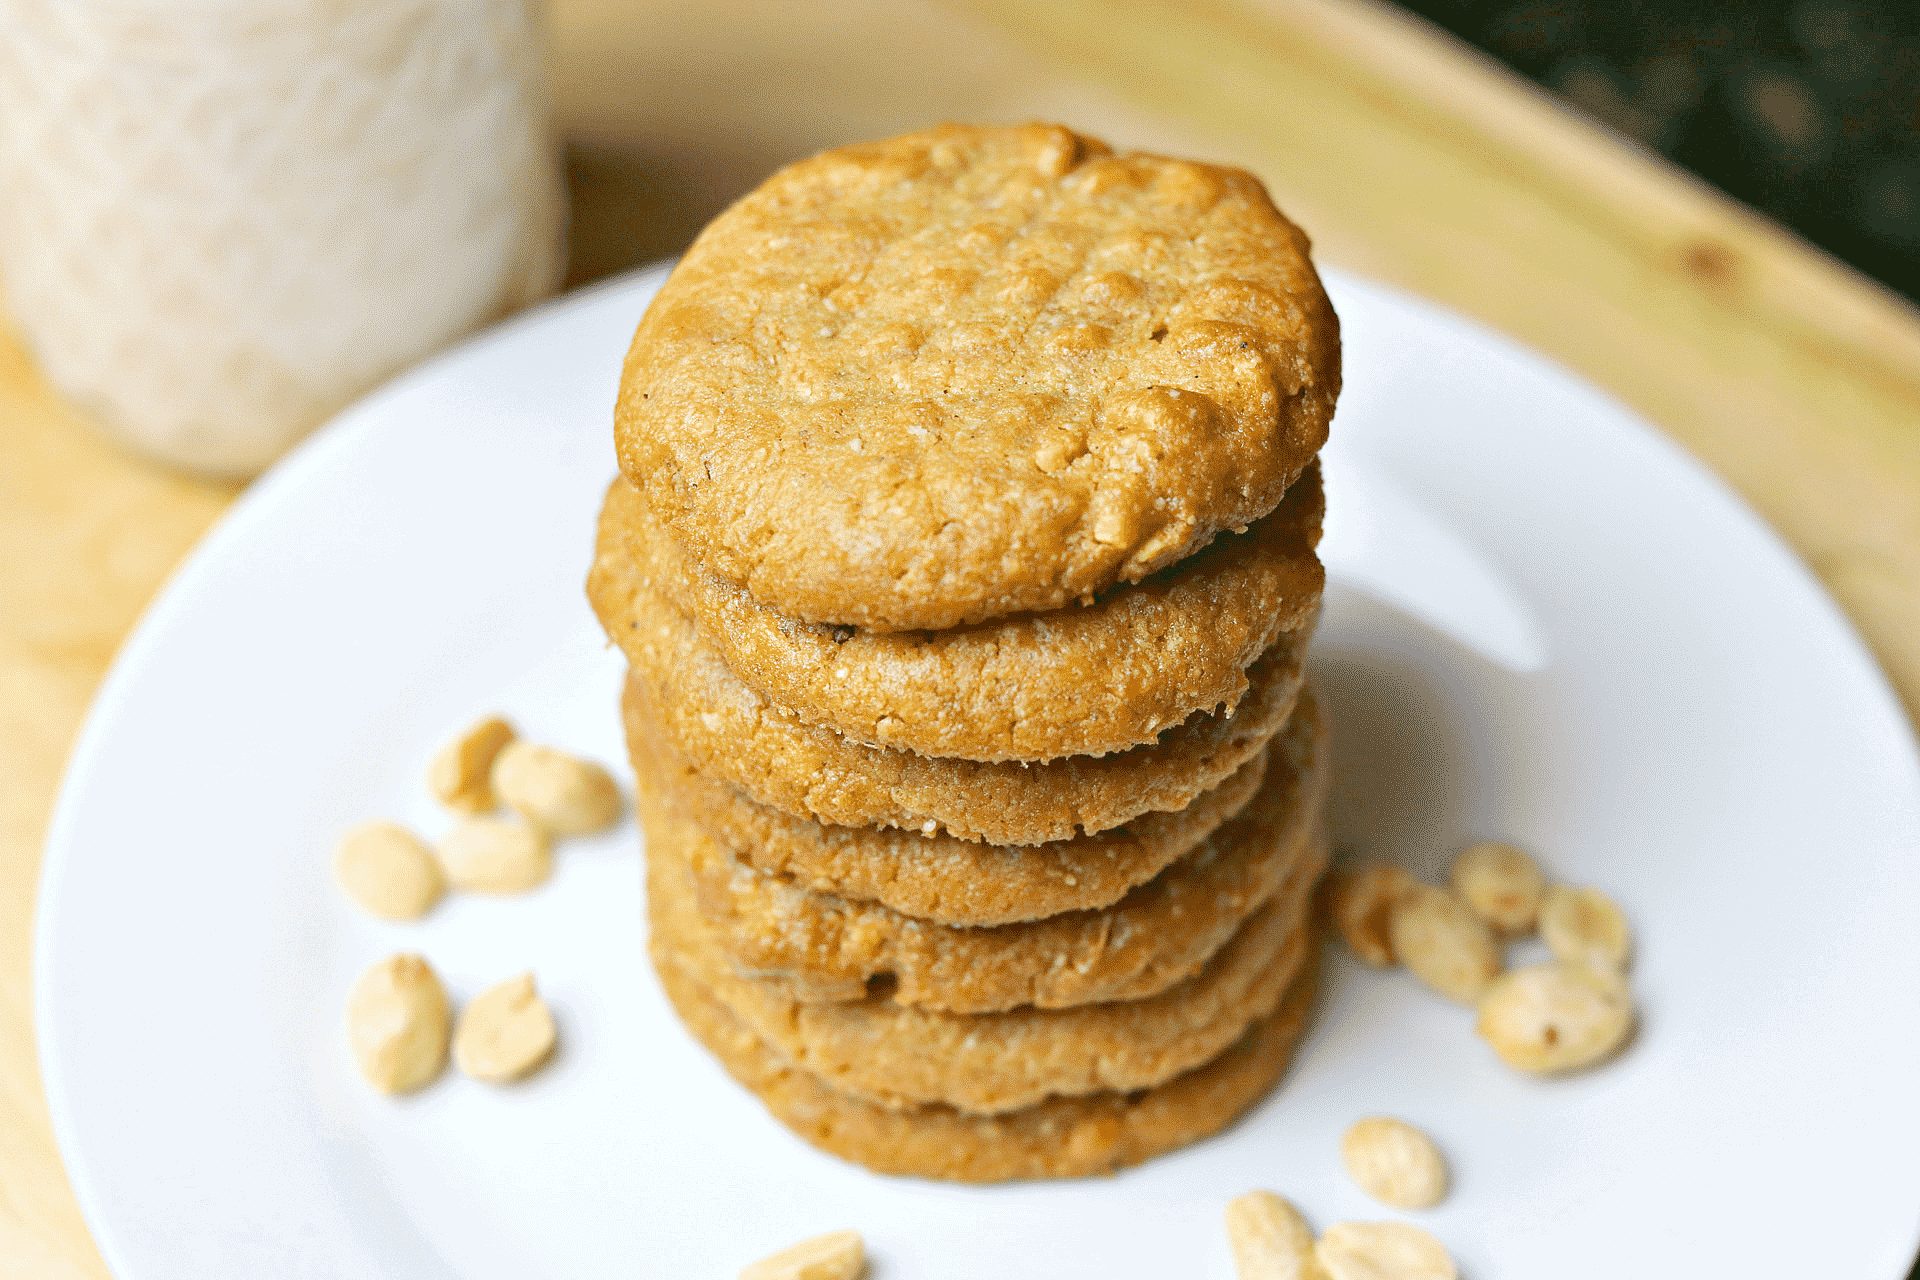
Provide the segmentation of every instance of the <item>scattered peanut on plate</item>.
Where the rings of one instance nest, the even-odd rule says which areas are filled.
[[[624,806],[621,792],[609,773],[600,766],[549,747],[518,741],[506,745],[492,766],[492,788],[501,800],[530,822],[557,836],[582,835],[603,829],[618,820]]]
[[[1315,1256],[1313,1231],[1291,1202],[1271,1191],[1254,1190],[1229,1200],[1225,1212],[1225,1225],[1239,1280],[1325,1280]]]
[[[1375,968],[1401,964],[1432,989],[1477,1008],[1476,1030],[1506,1064],[1535,1075],[1571,1072],[1605,1061],[1627,1040],[1635,1019],[1633,998],[1623,976],[1631,948],[1631,931],[1618,905],[1599,889],[1550,883],[1533,857],[1504,841],[1484,841],[1467,848],[1453,861],[1446,890],[1424,884],[1391,865],[1374,863],[1353,871],[1337,871],[1330,877],[1327,904],[1334,925],[1356,957]],[[1502,942],[1536,930],[1557,961],[1503,973]]]
[[[865,1272],[864,1244],[859,1233],[850,1229],[809,1238],[749,1265],[741,1270],[738,1280],[855,1280]]]
[[[1335,1223],[1324,1231],[1316,1244],[1316,1256],[1331,1280],[1457,1280],[1457,1270],[1447,1250],[1430,1234],[1411,1224],[1389,1221]]]
[[[1451,886],[1472,909],[1496,929],[1510,936],[1532,932],[1548,882],[1537,863],[1524,851],[1500,841],[1484,841],[1467,848],[1455,860],[1449,875]]]
[[[454,1062],[465,1075],[485,1081],[501,1083],[520,1079],[545,1062],[552,1053],[557,1037],[554,1019],[537,992],[531,971],[496,985],[474,999],[459,1016],[452,1043]]]
[[[543,883],[552,872],[552,838],[597,831],[617,821],[624,807],[620,789],[606,769],[554,749],[522,742],[505,718],[487,715],[443,744],[428,766],[428,786],[436,799],[459,816],[436,852],[405,828],[390,821],[371,821],[349,831],[336,847],[332,866],[340,887],[367,911],[386,920],[413,920],[427,913],[448,888],[500,894],[519,893]],[[478,1079],[502,1083],[521,1078],[549,1059],[557,1039],[557,1027],[529,972],[499,984],[473,1000],[450,1036],[451,1010],[444,987],[424,957],[398,953],[363,972],[348,996],[347,1023],[350,1046],[363,1075],[382,1092],[398,1093],[417,1088],[439,1075],[450,1049],[461,1072]],[[510,816],[493,816],[503,800],[515,812]]]
[[[1395,963],[1389,930],[1389,917],[1394,901],[1418,887],[1418,882],[1404,870],[1389,864],[1373,863],[1352,872],[1336,871],[1329,879],[1329,903],[1334,924],[1354,954],[1372,967],[1383,968]]]
[[[399,824],[376,820],[356,827],[345,835],[336,848],[333,865],[336,881],[351,898],[373,915],[392,920],[411,920],[425,915],[443,895],[446,881],[440,866],[427,845]]]
[[[1456,1268],[1446,1249],[1428,1233],[1409,1224],[1394,1222],[1341,1222],[1327,1228],[1316,1241],[1308,1223],[1293,1204],[1271,1191],[1255,1190],[1234,1198],[1226,1205],[1225,1222],[1238,1280],[1456,1280]]]
[[[1557,1074],[1589,1067],[1609,1057],[1627,1038],[1634,1021],[1633,1001],[1625,980],[1615,972],[1578,963],[1556,961],[1510,971],[1494,983],[1481,1000],[1475,1030],[1509,1066],[1534,1074]]]
[[[420,955],[404,953],[391,956],[369,967],[354,984],[347,1002],[347,1027],[352,1051],[363,1075],[376,1089],[389,1094],[408,1092],[429,1082],[441,1072],[448,1050],[450,1011],[445,989],[429,964]]]
[[[1418,883],[1393,901],[1387,915],[1392,953],[1410,972],[1441,994],[1472,1005],[1503,967],[1500,952],[1491,927],[1452,892]]]
[[[1403,1209],[1426,1209],[1441,1202],[1449,1185],[1445,1161],[1436,1144],[1419,1128],[1393,1117],[1373,1116],[1356,1121],[1345,1133],[1340,1148],[1349,1175],[1364,1192],[1386,1205]]]
[[[546,832],[519,819],[484,815],[462,817],[443,840],[438,854],[449,881],[459,889],[498,894],[521,893],[546,881],[552,870],[551,848]]]
[[[428,775],[429,788],[438,801],[456,813],[471,814],[491,812],[498,806],[491,782],[491,774],[497,754],[517,736],[511,725],[500,717],[490,716],[467,728],[443,746],[430,763]]]
[[[1596,888],[1575,888],[1557,884],[1548,890],[1539,913],[1539,933],[1557,959],[1623,973],[1630,948],[1630,934],[1623,913],[1609,897]]]

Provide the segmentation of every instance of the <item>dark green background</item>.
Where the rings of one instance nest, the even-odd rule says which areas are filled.
[[[1678,163],[1911,299],[1920,299],[1920,0],[1617,0],[1400,0],[1403,5],[1477,46],[1619,132]]]

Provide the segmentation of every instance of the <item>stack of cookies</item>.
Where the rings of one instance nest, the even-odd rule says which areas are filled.
[[[622,474],[607,494],[588,594],[631,666],[623,707],[646,830],[652,959],[685,1024],[781,1119],[816,1145],[882,1170],[972,1181],[1106,1172],[1217,1131],[1260,1097],[1281,1074],[1310,1005],[1313,938],[1308,902],[1326,858],[1327,733],[1301,675],[1324,579],[1315,554],[1323,507],[1317,462],[1339,385],[1338,325],[1308,259],[1306,241],[1245,172],[1110,150],[1058,126],[950,127],[826,153],[780,172],[705,229],[642,319],[625,367],[615,428]]]

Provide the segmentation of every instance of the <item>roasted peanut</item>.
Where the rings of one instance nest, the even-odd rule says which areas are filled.
[[[499,717],[489,717],[468,728],[443,746],[430,763],[428,779],[431,792],[442,804],[459,813],[471,814],[491,812],[498,804],[489,778],[497,755],[516,735],[511,725]]]
[[[551,1013],[538,995],[532,973],[525,973],[487,990],[468,1005],[459,1017],[452,1044],[453,1059],[460,1070],[469,1076],[491,1082],[507,1082],[521,1078],[548,1059],[556,1043],[556,1029]]]
[[[1633,1005],[1627,985],[1618,973],[1577,962],[1556,961],[1515,970],[1497,979],[1480,999],[1476,1030],[1508,1065],[1528,1073],[1549,1074],[1576,1070],[1604,1059],[1625,1041],[1633,1023]]]
[[[1225,1212],[1225,1225],[1239,1280],[1326,1280],[1315,1256],[1313,1232],[1292,1203],[1271,1191],[1254,1190],[1229,1200]]]
[[[1397,866],[1375,863],[1351,872],[1339,871],[1330,878],[1328,903],[1334,924],[1348,946],[1359,959],[1376,968],[1388,967],[1395,962],[1389,931],[1389,916],[1394,901],[1418,886],[1418,882]]]
[[[842,1230],[807,1239],[747,1266],[739,1274],[739,1280],[856,1280],[865,1270],[864,1246],[860,1233],[850,1230]]]
[[[1453,893],[1425,885],[1418,885],[1393,900],[1388,917],[1391,950],[1398,961],[1434,990],[1464,1003],[1472,1004],[1502,968],[1501,954],[1489,926]]]
[[[1457,1269],[1446,1249],[1427,1232],[1404,1222],[1339,1222],[1327,1228],[1316,1245],[1316,1255],[1332,1280],[1457,1280]]]
[[[1546,883],[1542,870],[1527,853],[1509,844],[1487,840],[1469,847],[1457,857],[1451,869],[1450,883],[1465,903],[1495,928],[1507,934],[1523,934],[1533,929]]]
[[[439,858],[449,881],[458,888],[493,893],[511,893],[525,891],[543,882],[551,872],[552,860],[548,838],[542,830],[516,819],[472,815],[460,820],[440,845]]]
[[[1548,889],[1539,914],[1539,932],[1555,956],[1563,960],[1616,971],[1624,971],[1630,947],[1630,931],[1621,910],[1607,895],[1594,888],[1578,888],[1556,885]]]
[[[1348,1128],[1341,1145],[1343,1160],[1352,1179],[1366,1193],[1385,1204],[1402,1209],[1430,1208],[1443,1198],[1447,1189],[1447,1168],[1439,1149],[1423,1131],[1396,1118],[1375,1116],[1364,1118]]]
[[[426,914],[444,893],[445,879],[439,865],[426,845],[403,827],[385,820],[363,824],[346,833],[336,848],[332,865],[337,884],[368,912],[382,918],[398,920],[416,919]]]
[[[559,836],[586,834],[606,827],[618,819],[624,804],[619,788],[604,768],[551,748],[515,741],[503,750],[493,765],[492,786],[502,801],[545,830]]]
[[[363,1076],[376,1088],[387,1093],[401,1093],[420,1087],[438,1075],[447,1057],[449,1005],[442,983],[423,957],[416,954],[396,954],[371,966],[355,982],[347,1001],[347,1027],[350,1045]]]

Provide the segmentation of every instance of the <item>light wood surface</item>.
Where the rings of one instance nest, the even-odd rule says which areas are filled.
[[[553,0],[555,93],[571,156],[576,281],[673,251],[718,208],[777,164],[834,143],[909,129],[939,119],[1061,119],[1125,145],[1229,159],[1261,173],[1284,208],[1314,234],[1321,258],[1402,286],[1479,318],[1554,356],[1634,406],[1718,471],[1779,529],[1853,615],[1912,710],[1920,707],[1920,317],[1887,294],[1641,152],[1588,126],[1480,57],[1396,12],[1349,0],[1111,0],[1028,5],[1006,0],[908,0],[806,5],[783,0]],[[60,1279],[106,1275],[68,1188],[49,1131],[34,1058],[29,990],[31,918],[41,841],[66,751],[112,653],[172,566],[233,496],[232,488],[159,473],[102,442],[39,381],[9,322],[0,317],[0,1274]]]

